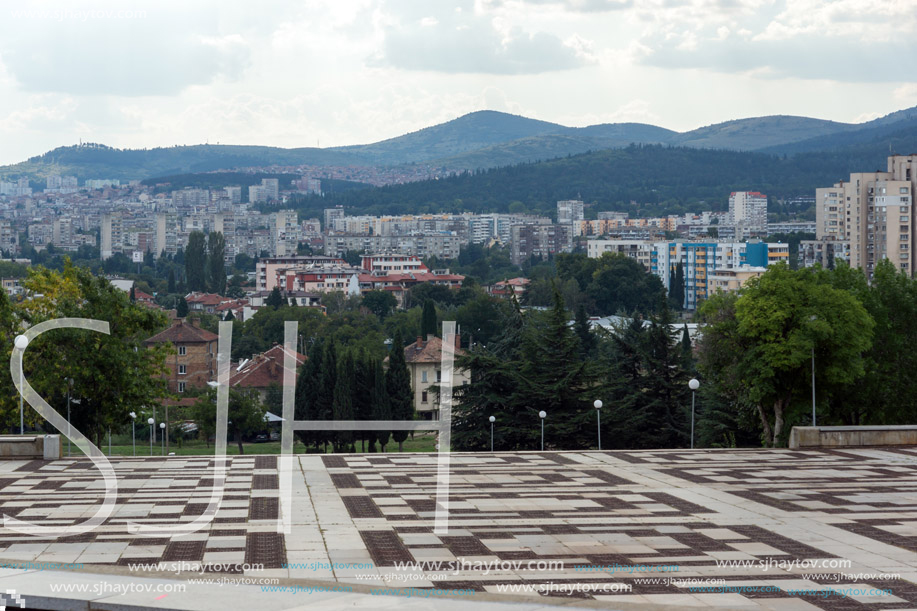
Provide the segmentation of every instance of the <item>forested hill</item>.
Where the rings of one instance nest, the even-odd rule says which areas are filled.
[[[885,154],[880,148],[840,154],[802,154],[791,157],[754,153],[647,145],[632,145],[625,148],[588,153],[555,160],[460,174],[444,179],[347,192],[325,197],[314,196],[298,199],[297,204],[304,213],[315,216],[323,208],[342,204],[350,213],[391,214],[445,211],[500,212],[554,212],[558,200],[577,198],[596,205],[593,210],[617,210],[650,214],[675,213],[697,209],[697,203],[720,210],[725,207],[730,191],[757,190],[776,197],[812,195],[817,186],[829,186],[858,168],[885,167]],[[629,205],[631,199],[639,203],[636,209]]]

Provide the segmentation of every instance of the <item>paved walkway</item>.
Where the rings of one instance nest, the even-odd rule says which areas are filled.
[[[0,563],[32,562],[30,573],[0,568],[0,592],[18,582],[35,588],[47,563],[81,563],[84,568],[58,573],[86,583],[110,585],[108,596],[86,594],[81,600],[99,600],[98,609],[112,602],[157,608],[220,609],[215,591],[253,597],[261,609],[332,608],[341,603],[384,609],[383,600],[444,608],[473,601],[482,608],[498,601],[519,601],[523,608],[570,604],[595,608],[716,607],[744,609],[917,609],[917,448],[806,451],[756,450],[456,454],[452,455],[449,534],[433,533],[436,454],[296,456],[293,481],[292,534],[277,534],[277,520],[282,517],[276,456],[232,457],[224,500],[212,523],[200,533],[179,537],[148,538],[128,534],[126,523],[171,524],[192,520],[204,511],[214,485],[209,457],[113,459],[119,479],[118,507],[110,520],[90,534],[46,541],[0,528]],[[101,478],[88,461],[0,462],[0,508],[4,514],[45,525],[85,521],[101,501]],[[167,576],[186,585],[186,592],[120,594],[115,588]],[[231,581],[263,580],[248,586],[190,584],[189,577]],[[351,593],[302,591],[322,584],[351,589]],[[173,573],[130,565],[161,563]],[[413,587],[411,602],[390,595]]]

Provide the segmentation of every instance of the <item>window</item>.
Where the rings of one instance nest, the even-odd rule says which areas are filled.
[[[421,394],[421,402],[423,403],[427,403],[428,401],[428,393],[427,391],[423,391]]]
[[[181,356],[185,356],[187,352],[186,351],[186,346],[179,346],[178,349],[178,355]]]
[[[909,216],[907,215],[901,215],[899,221],[902,222],[908,222],[909,220]]]
[[[422,371],[421,377],[421,381],[424,383],[428,382],[428,380],[427,371]]]
[[[908,192],[908,188],[906,187],[900,187],[899,189],[899,193],[902,194],[907,194]]]
[[[179,365],[178,370],[179,375],[185,375],[186,373],[186,365],[182,365]]]
[[[180,393],[184,393],[185,391],[185,382],[179,382],[178,385],[178,392]]]
[[[436,381],[437,383],[441,382],[441,375],[442,375],[440,370],[437,370],[436,373]]]

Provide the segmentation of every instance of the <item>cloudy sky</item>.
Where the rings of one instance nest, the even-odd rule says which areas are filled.
[[[646,122],[681,131],[726,120],[768,114],[795,114],[857,123],[917,104],[917,0],[452,0],[260,0],[256,2],[164,1],[86,2],[82,0],[21,2],[10,0],[0,7],[0,163],[10,163],[80,140],[134,148],[206,142],[322,147],[379,141],[478,110],[493,109],[573,126],[625,121]]]

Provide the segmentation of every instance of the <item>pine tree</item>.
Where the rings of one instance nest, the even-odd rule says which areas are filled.
[[[359,420],[372,420],[372,392],[374,384],[374,364],[372,358],[366,355],[365,350],[361,350],[354,359],[354,384],[352,396],[354,419]],[[365,452],[367,440],[372,447],[373,438],[372,431],[361,430],[356,432],[355,436],[361,443],[361,451]]]
[[[389,365],[386,374],[386,388],[393,420],[413,420],[415,413],[413,392],[410,383],[410,376],[405,360],[404,347],[400,331],[396,331],[393,341],[389,358]],[[399,445],[399,452],[403,451],[403,442],[408,438],[408,431],[401,430],[392,432],[392,437]]]
[[[338,358],[335,344],[330,341],[324,346],[322,357],[321,369],[318,386],[315,392],[314,408],[315,420],[331,420],[333,416],[334,395],[337,379],[338,365],[337,367]],[[317,443],[323,446],[334,438],[328,432],[318,431]]]
[[[275,310],[282,306],[286,303],[282,295],[278,286],[274,286],[274,287],[264,303],[266,307],[270,307]]]
[[[580,353],[583,359],[586,359],[592,355],[596,346],[596,338],[592,331],[589,323],[589,319],[583,304],[581,304],[577,307],[575,317],[574,330],[580,342]]]
[[[430,299],[426,299],[423,304],[423,307],[421,321],[421,336],[425,341],[429,335],[437,336],[437,316],[434,302]]]
[[[540,430],[538,412],[543,409],[548,415],[545,424],[545,444],[561,448],[570,449],[586,446],[587,440],[583,425],[585,420],[594,418],[590,403],[588,407],[583,393],[590,384],[589,374],[579,354],[579,342],[569,324],[569,320],[562,297],[555,286],[552,309],[535,317],[527,326],[523,338],[523,359],[520,370],[523,383],[518,389],[519,403],[527,407],[526,422],[519,425],[534,432]],[[536,442],[537,437],[533,435],[532,444]]]

